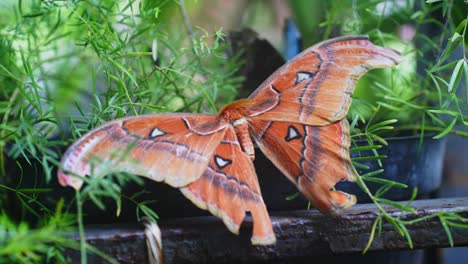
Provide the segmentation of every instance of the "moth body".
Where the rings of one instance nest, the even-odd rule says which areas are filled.
[[[241,146],[241,148],[249,157],[253,161],[255,157],[254,144],[250,135],[248,121],[246,117],[246,112],[245,107],[253,106],[253,100],[245,99],[241,99],[230,104],[226,106],[220,111],[219,115],[225,119],[233,126],[238,140]]]

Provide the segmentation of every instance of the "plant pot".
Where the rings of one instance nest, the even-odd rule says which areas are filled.
[[[436,140],[431,136],[424,136],[423,143],[420,149],[420,136],[397,137],[387,138],[388,146],[384,146],[378,150],[379,155],[384,155],[388,157],[382,160],[382,167],[379,167],[378,162],[372,161],[362,163],[370,168],[366,170],[357,170],[361,175],[373,171],[380,169],[384,169],[384,173],[373,177],[379,177],[404,184],[408,186],[407,188],[393,188],[383,195],[382,197],[393,200],[408,200],[411,196],[415,187],[418,191],[418,197],[423,197],[427,198],[436,192],[440,186],[442,181],[442,171],[445,152],[446,140],[442,139]],[[347,182],[339,182],[336,187],[339,189],[357,196],[359,202],[370,202],[370,198],[355,184]],[[373,194],[383,185],[374,182],[365,182]],[[366,151],[359,153],[353,153],[352,157],[363,156],[372,156],[372,151]]]

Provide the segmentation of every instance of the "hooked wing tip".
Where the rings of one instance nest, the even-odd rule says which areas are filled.
[[[83,184],[83,181],[77,177],[74,177],[66,173],[61,169],[60,168],[57,175],[59,184],[64,187],[69,186],[75,189],[75,190],[79,190]]]
[[[386,57],[393,61],[395,65],[396,65],[402,62],[403,61],[403,57],[402,57],[400,52],[390,48],[383,48],[385,49],[385,53]]]
[[[391,67],[395,66],[399,64],[403,61],[403,58],[398,51],[396,51],[390,48],[387,48],[376,46],[375,45],[373,53],[377,56],[368,59],[365,64],[368,70],[378,68],[382,68]]]
[[[371,67],[376,68],[380,68],[392,66],[399,64],[403,61],[401,54],[397,51],[393,49],[379,46],[372,43],[367,35],[350,35],[346,36],[338,37],[327,40],[315,45],[316,46],[321,46],[336,45],[341,46],[341,48],[349,49],[350,45],[354,45],[364,47],[369,47],[372,53],[380,55],[378,59],[373,62],[377,65],[370,65]]]

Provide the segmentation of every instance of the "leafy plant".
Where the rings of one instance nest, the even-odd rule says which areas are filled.
[[[104,178],[87,178],[86,186],[73,197],[65,197],[67,206],[65,211],[76,215],[77,222],[64,222],[71,227],[77,227],[81,236],[80,244],[73,244],[66,236],[72,229],[47,236],[56,222],[30,229],[26,219],[29,213],[40,219],[57,219],[49,207],[54,207],[58,202],[51,192],[50,186],[55,184],[55,171],[64,147],[90,129],[106,121],[126,116],[150,113],[183,111],[194,112],[215,112],[219,107],[234,99],[240,79],[234,76],[239,61],[225,61],[223,35],[221,29],[213,34],[197,28],[190,30],[192,34],[185,34],[181,16],[173,23],[171,14],[178,14],[180,10],[174,1],[48,1],[35,0],[27,1],[10,0],[0,3],[0,50],[0,80],[2,88],[0,92],[0,149],[2,153],[0,161],[2,205],[12,199],[20,202],[23,217],[19,219],[9,219],[6,212],[2,213],[4,228],[26,232],[37,238],[34,245],[25,240],[21,251],[8,260],[23,262],[42,262],[44,255],[50,254],[47,249],[54,250],[55,261],[64,262],[63,249],[69,247],[80,249],[82,262],[86,262],[86,252],[94,252],[112,261],[84,242],[83,206],[91,201],[104,211],[108,205],[102,201],[107,198],[117,205],[117,216],[120,212],[122,198],[136,204],[138,218],[143,215],[155,221],[158,215],[147,206],[152,200],[146,200],[137,194],[129,196],[122,195],[122,186],[130,181],[142,184],[142,180],[133,175],[114,174]],[[3,241],[4,245],[18,245],[12,231],[8,231]],[[35,176],[25,172],[30,168],[37,171]],[[33,186],[27,186],[28,182],[33,182]]]
[[[64,200],[60,200],[57,204],[57,208],[55,212],[48,217],[43,219],[43,223],[40,223],[35,229],[31,229],[27,223],[23,222],[18,224],[13,220],[4,212],[0,212],[0,263],[28,263],[46,261],[55,261],[59,263],[65,263],[66,259],[62,252],[64,247],[74,248],[78,244],[65,236],[71,235],[72,227],[75,221],[73,215],[62,214],[63,204]]]

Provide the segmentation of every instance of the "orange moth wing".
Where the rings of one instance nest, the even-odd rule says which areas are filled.
[[[319,43],[305,50],[272,74],[249,98],[255,101],[254,105],[246,110],[246,115],[263,120],[286,121],[318,126],[330,124],[345,118],[351,103],[351,97],[358,79],[366,72],[371,69],[388,67],[397,65],[401,60],[400,55],[393,50],[376,46],[370,42],[366,36],[347,36],[332,39]]]
[[[276,239],[274,234],[269,216],[261,194],[259,185],[254,166],[247,154],[243,152],[238,141],[233,127],[229,127],[226,132],[225,136],[214,153],[204,174],[196,181],[181,189],[182,193],[198,206],[203,209],[209,210],[213,214],[221,218],[231,232],[238,234],[239,228],[245,216],[246,211],[250,212],[253,218],[253,228],[252,243],[258,245],[265,245],[274,243]]]
[[[335,214],[339,213],[341,209],[345,209],[355,204],[357,198],[344,192],[329,190],[341,179],[353,181],[356,176],[351,163],[349,152],[350,141],[349,134],[349,126],[347,120],[343,119],[330,125],[317,127],[296,123],[273,121],[252,121],[250,124],[255,140],[262,151],[288,179],[292,181],[310,202],[317,208],[323,212]]]
[[[206,169],[212,155],[224,136],[227,122],[212,115],[164,114],[130,117],[109,122],[90,131],[68,149],[62,158],[62,168],[58,173],[59,182],[63,185],[70,185],[76,189],[80,188],[83,182],[78,176],[103,176],[111,172],[128,172],[147,177],[156,181],[162,181],[174,187],[182,187],[198,179]]]

